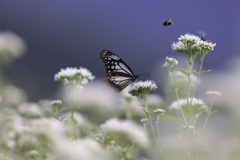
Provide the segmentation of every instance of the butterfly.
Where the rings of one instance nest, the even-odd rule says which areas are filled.
[[[107,87],[111,90],[118,93],[122,91],[124,89],[129,85],[135,81],[136,81],[139,76],[140,75],[134,75],[134,74],[128,65],[118,56],[112,52],[108,50],[103,50],[100,52],[100,56],[104,63],[105,67],[106,74],[104,76],[104,82]]]
[[[174,23],[171,21],[171,17],[170,19],[164,22],[163,23],[162,27],[172,25]]]

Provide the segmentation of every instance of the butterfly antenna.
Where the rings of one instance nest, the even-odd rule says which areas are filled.
[[[144,74],[139,74],[139,76],[150,76],[152,74],[150,73],[142,73]]]

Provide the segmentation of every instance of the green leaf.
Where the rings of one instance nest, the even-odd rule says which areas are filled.
[[[220,111],[218,110],[214,110],[216,111],[212,111],[209,115],[213,114],[214,113]]]
[[[188,76],[188,74],[185,70],[181,69],[176,69],[176,70],[181,72],[183,74],[187,76]]]
[[[206,152],[214,152],[216,150],[210,149],[197,149],[199,150],[195,150],[190,156],[190,158],[199,153]]]
[[[67,117],[65,116],[66,117],[62,117],[60,121],[62,121]]]
[[[196,104],[192,106],[191,105],[190,111],[190,115],[195,112],[197,112],[200,108],[201,107],[205,104]]]
[[[158,156],[158,157],[163,159],[164,157],[159,154],[155,152],[149,152],[151,153],[157,156]]]
[[[188,116],[189,116],[189,112],[187,107],[183,106],[181,106],[182,108],[183,113],[187,115]]]
[[[202,134],[202,130],[199,126],[197,132],[200,137]]]
[[[206,71],[201,71],[200,75],[201,74],[206,72],[210,72],[212,70],[208,70]]]
[[[149,110],[149,116],[153,110],[157,107],[157,105],[153,107]]]
[[[193,69],[193,71],[197,76],[198,74],[198,72],[197,71]]]
[[[50,116],[58,120],[60,120],[55,116],[50,114]]]
[[[172,116],[166,115],[162,115],[161,118],[163,118],[177,121],[182,123],[184,124],[186,123],[182,120]]]

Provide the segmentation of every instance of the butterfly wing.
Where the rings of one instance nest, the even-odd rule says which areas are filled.
[[[118,56],[112,52],[107,50],[103,50],[100,52],[100,56],[104,63],[105,67],[106,74],[104,76],[104,81],[107,87],[113,91],[118,92],[120,92],[130,84],[136,80],[138,76],[139,75],[134,75],[132,71],[124,61]]]

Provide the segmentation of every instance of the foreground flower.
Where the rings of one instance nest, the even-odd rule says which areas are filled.
[[[95,78],[89,70],[85,68],[80,67],[79,69],[75,68],[68,67],[65,69],[61,69],[54,77],[55,81],[59,81],[63,83],[64,84],[73,84],[77,85],[84,84],[88,83],[89,80],[93,80]]]
[[[133,96],[138,96],[136,97],[142,96],[140,95],[146,96],[149,92],[157,89],[156,83],[154,81],[148,80],[146,81],[141,81],[134,83],[133,84],[129,90],[129,93]]]
[[[116,138],[114,135],[123,134],[121,141],[121,144],[125,139],[126,140],[125,142],[127,143],[132,142],[139,146],[143,147],[147,145],[148,141],[148,138],[143,128],[142,128],[132,121],[124,121],[116,119],[112,119],[107,121],[99,127],[105,132],[103,133],[112,133],[111,135]],[[124,140],[122,139],[124,138]],[[115,140],[114,138],[113,140]]]

